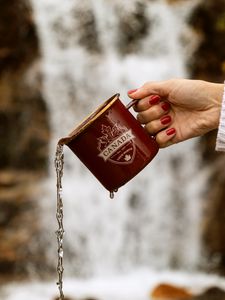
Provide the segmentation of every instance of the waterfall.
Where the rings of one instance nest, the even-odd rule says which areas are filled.
[[[41,62],[44,87],[43,92],[50,112],[52,135],[49,166],[50,172],[49,178],[45,184],[45,192],[41,204],[43,208],[43,222],[47,228],[43,241],[48,248],[49,264],[56,265],[56,243],[54,233],[56,229],[55,212],[55,177],[53,163],[55,148],[58,139],[68,134],[81,120],[101,103],[118,91],[124,104],[128,101],[125,91],[138,87],[148,80],[162,80],[174,77],[188,77],[186,65],[195,46],[196,40],[186,21],[196,1],[184,1],[178,4],[170,5],[166,0],[152,1],[131,0],[127,1],[79,0],[33,0],[34,15],[38,29],[42,52]],[[125,186],[120,189],[113,201],[109,200],[107,192],[73,154],[70,150],[65,149],[65,167],[63,185],[65,236],[65,267],[67,274],[84,276],[125,272],[141,268],[156,269],[166,269],[175,268],[196,269],[201,261],[200,225],[202,192],[204,187],[204,177],[199,166],[199,154],[197,150],[197,138],[161,151],[150,165]]]

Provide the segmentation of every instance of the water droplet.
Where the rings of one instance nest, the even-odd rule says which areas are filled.
[[[114,193],[115,193],[119,190],[117,189],[119,188],[115,189],[112,191],[110,191],[110,199],[114,199]]]
[[[60,249],[59,252],[59,257],[61,257],[62,259],[63,255],[63,249]]]

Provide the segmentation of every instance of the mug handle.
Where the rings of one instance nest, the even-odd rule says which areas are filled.
[[[127,109],[129,109],[137,103],[140,99],[133,99],[133,100],[129,102],[126,106]],[[155,135],[151,135],[152,138],[155,139]]]
[[[129,109],[136,104],[139,100],[140,99],[133,99],[133,100],[129,102],[126,106],[127,109]]]

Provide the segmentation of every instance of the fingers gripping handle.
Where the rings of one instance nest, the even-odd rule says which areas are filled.
[[[126,106],[127,109],[129,109],[133,106],[136,105],[139,100],[140,99],[133,99],[133,100],[129,102]]]

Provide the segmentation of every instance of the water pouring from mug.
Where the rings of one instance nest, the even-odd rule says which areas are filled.
[[[58,299],[62,300],[64,299],[63,286],[63,273],[64,269],[63,264],[63,238],[65,233],[63,223],[63,209],[62,188],[62,184],[63,170],[64,162],[63,145],[57,144],[55,158],[55,168],[57,177],[57,181],[56,185],[57,189],[57,209],[56,216],[58,223],[58,228],[56,232],[58,247],[58,262],[57,266],[58,280],[57,284],[59,289],[60,298]]]

